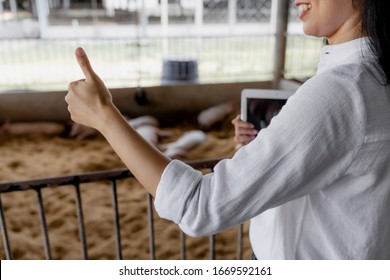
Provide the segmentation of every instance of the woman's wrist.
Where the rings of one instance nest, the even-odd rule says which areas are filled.
[[[108,104],[110,105],[106,105],[102,110],[102,113],[97,123],[95,128],[104,135],[109,132],[110,128],[119,120],[123,118],[121,114],[117,108],[112,104]]]

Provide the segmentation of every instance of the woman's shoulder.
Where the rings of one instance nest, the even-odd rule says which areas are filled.
[[[364,114],[366,113],[364,91],[357,76],[359,72],[353,65],[345,65],[317,74],[304,83],[289,100],[292,107],[307,108],[312,108],[313,113],[312,117],[320,114],[322,121],[325,121],[325,116],[337,116],[332,120],[346,121],[346,118],[358,119],[361,124],[364,122]]]
[[[376,86],[380,86],[380,81],[375,78],[375,69],[366,64],[353,63],[349,64],[344,64],[324,71],[315,75],[309,79],[298,89],[297,93],[301,93],[307,95],[322,96],[334,99],[336,96],[338,100],[343,98],[350,99],[355,99],[363,94],[366,88],[371,88]]]
[[[357,84],[355,77],[359,74],[356,69],[350,65],[343,65],[343,66],[331,69],[328,70],[315,75],[309,79],[304,83],[301,86],[297,91],[298,94],[302,94],[312,96],[326,96],[330,97],[330,96],[344,92],[353,92],[360,87]]]

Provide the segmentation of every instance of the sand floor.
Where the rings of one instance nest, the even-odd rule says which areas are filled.
[[[120,168],[125,167],[102,136],[78,141],[71,139],[38,135],[20,136],[0,135],[0,182],[22,180]],[[14,259],[45,259],[40,228],[36,193],[32,191],[19,192],[2,194],[1,198],[6,217],[12,251]],[[81,259],[82,255],[76,213],[74,188],[69,186],[42,189],[53,259]],[[111,189],[109,183],[98,183],[82,184],[81,188],[89,259],[115,259],[115,239],[114,234]],[[124,259],[149,259],[146,193],[135,179],[126,179],[118,182],[119,207],[123,254]],[[230,156],[234,153],[233,126],[230,122],[232,115],[226,120],[207,132],[208,140],[187,154],[184,159],[209,159]],[[156,259],[180,259],[180,231],[174,223],[162,219],[155,214],[156,244]],[[237,228],[216,235],[216,259],[236,259],[236,240]],[[209,242],[207,237],[196,238],[186,237],[187,259],[209,259]],[[173,141],[185,131],[196,128],[192,124],[186,123],[162,128],[174,132],[173,136],[162,141],[168,142]],[[250,245],[247,237],[248,225],[244,224],[244,259],[250,258]],[[0,247],[0,258],[5,259],[3,243]]]

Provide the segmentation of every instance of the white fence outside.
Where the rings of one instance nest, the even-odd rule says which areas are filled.
[[[206,0],[202,1],[190,0],[93,0],[89,1],[51,0],[20,1],[14,0],[0,0],[0,92],[7,92],[17,90],[64,90],[69,81],[81,77],[73,58],[74,48],[81,45],[85,47],[98,71],[109,87],[124,87],[160,85],[163,59],[169,57],[182,57],[198,60],[199,83],[208,83],[272,80],[272,60],[274,48],[276,0]],[[294,43],[286,58],[289,66],[285,72],[289,77],[304,78],[314,74],[320,42],[312,39],[295,39],[301,37],[300,24],[290,20],[289,33]],[[294,18],[295,8],[290,3],[290,17]],[[304,63],[304,72],[301,67]]]

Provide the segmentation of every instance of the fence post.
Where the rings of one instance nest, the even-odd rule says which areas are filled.
[[[237,260],[241,260],[243,255],[243,224],[240,224],[237,228]]]
[[[42,39],[46,39],[47,37],[47,31],[48,21],[47,16],[48,18],[49,9],[47,1],[43,0],[36,0],[37,12],[39,24],[40,32],[40,38]]]
[[[96,12],[98,9],[98,5],[97,0],[92,0],[91,3],[91,9],[93,12],[92,17],[94,25],[95,24],[99,23],[98,22],[98,18]]]
[[[4,11],[3,2],[0,0],[0,25],[4,24],[3,23],[3,15]]]
[[[115,229],[114,230],[116,243],[116,256],[118,260],[122,260],[123,259],[122,250],[121,236],[120,227],[120,220],[118,202],[117,189],[116,180],[112,178],[111,182],[112,194],[112,203],[114,214],[114,225]]]
[[[237,0],[229,0],[228,5],[228,16],[229,26],[229,30],[231,34],[234,32],[234,28],[236,24],[237,10]]]
[[[149,234],[149,251],[151,261],[156,259],[155,252],[155,239],[154,224],[153,205],[152,195],[149,193],[147,193],[148,216]]]
[[[161,4],[160,5],[161,9],[160,16],[162,32],[162,36],[163,40],[162,45],[162,54],[165,55],[168,53],[168,23],[169,19],[168,14],[168,0],[161,0]]]
[[[8,260],[12,260],[13,258],[9,240],[8,232],[6,224],[6,222],[4,214],[4,210],[2,205],[1,194],[0,195],[0,223],[2,235],[3,243],[4,250],[6,259]]]
[[[201,29],[203,25],[203,1],[198,1],[196,2],[195,11],[195,24],[197,28],[197,33],[198,31],[200,35],[201,33]]]
[[[278,1],[273,1],[277,4],[276,8],[275,31],[275,44],[274,49],[273,72],[273,88],[278,88],[279,83],[282,78],[284,74],[285,59],[286,51],[287,32],[288,18],[289,4],[289,0],[276,0]]]
[[[18,17],[18,11],[17,7],[16,0],[10,0],[10,8],[12,13],[16,20],[20,19]]]
[[[145,5],[145,1],[141,0],[142,1],[138,1],[139,7],[138,6],[139,14],[139,35],[141,42],[147,37],[148,22],[148,18],[147,11]]]
[[[42,233],[43,241],[45,256],[47,260],[51,260],[52,259],[50,242],[49,241],[49,237],[44,207],[43,201],[41,188],[37,188],[36,190],[37,194],[38,204],[39,213],[41,228]]]
[[[78,219],[79,227],[79,233],[83,258],[84,260],[88,260],[88,256],[87,245],[85,229],[84,220],[84,213],[83,215],[81,196],[80,185],[77,181],[74,185],[76,193],[76,210]]]
[[[187,256],[186,258],[186,237],[185,233],[181,230],[180,231],[180,239],[181,247],[180,245],[181,251],[180,249],[181,253],[181,260],[186,260]]]

